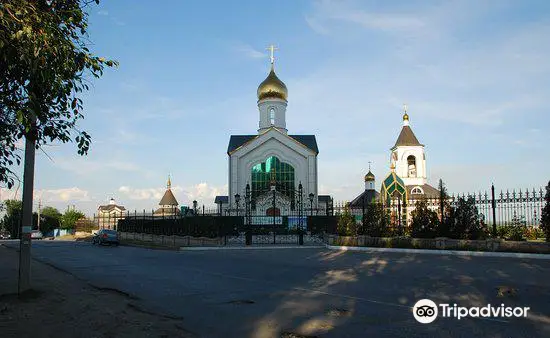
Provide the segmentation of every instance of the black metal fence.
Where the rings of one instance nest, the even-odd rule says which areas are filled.
[[[271,215],[261,214],[248,208],[231,212],[220,212],[220,208],[197,207],[173,214],[157,214],[153,211],[127,211],[94,215],[94,224],[99,228],[110,228],[122,231],[164,235],[172,235],[213,237],[234,235],[247,231],[259,234],[272,233],[288,234],[301,231],[312,234],[327,233],[336,233],[338,218],[347,209],[360,223],[365,212],[365,206],[355,206],[350,209],[347,202],[330,202],[330,208],[304,208],[300,210],[281,210],[282,215]],[[502,191],[496,194],[493,186],[491,192],[449,195],[445,202],[452,207],[457,205],[459,199],[471,199],[487,225],[524,225],[536,227],[540,225],[542,210],[545,204],[543,189]],[[396,213],[400,207],[402,211],[403,225],[409,225],[412,219],[411,214],[417,202],[422,201],[431,209],[439,213],[441,202],[439,198],[415,198],[414,195],[406,201],[399,204],[392,202],[387,207],[391,213]]]
[[[249,215],[235,216],[223,216],[203,214],[191,215],[176,214],[172,215],[155,215],[154,213],[125,211],[101,216],[94,216],[94,222],[100,228],[109,228],[124,232],[129,232],[171,236],[174,235],[181,236],[210,237],[237,236],[241,233],[246,232],[253,234],[296,234],[301,232],[311,234],[334,233],[336,229],[338,216],[306,216],[299,214],[278,216],[274,215],[267,216],[253,213]]]
[[[448,206],[455,207],[460,199],[472,199],[478,211],[482,216],[486,224],[493,225],[516,225],[539,226],[541,221],[541,214],[545,204],[545,193],[543,189],[508,190],[495,193],[493,186],[490,192],[486,192],[455,194],[449,195],[446,201]],[[415,198],[414,195],[406,201],[401,202],[400,206],[407,214],[403,215],[407,223],[410,223],[411,219],[410,213],[414,210],[416,203],[422,201],[431,209],[440,213],[441,202],[439,198]],[[348,202],[343,201],[334,203],[334,210],[335,214],[342,214],[345,210]],[[364,213],[364,207],[360,205],[351,208],[350,211],[359,221]],[[392,201],[388,207],[392,211],[397,211],[398,205],[396,201]]]

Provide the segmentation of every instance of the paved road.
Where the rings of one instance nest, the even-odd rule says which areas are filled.
[[[135,296],[144,308],[182,318],[182,325],[201,337],[281,337],[281,332],[296,332],[321,337],[550,337],[550,261],[502,258],[441,256],[420,254],[339,252],[316,248],[298,249],[199,251],[174,252],[127,247],[96,247],[84,242],[33,242],[33,257],[67,271],[97,286],[117,289]],[[418,324],[413,317],[411,307],[421,298],[428,298],[438,303],[455,303],[461,306],[483,306],[487,304],[513,306],[531,307],[528,318],[505,318],[496,321],[476,318],[461,319],[439,318],[432,324]],[[518,288],[518,296],[499,298],[495,288],[502,285]],[[3,244],[16,247],[15,243]]]

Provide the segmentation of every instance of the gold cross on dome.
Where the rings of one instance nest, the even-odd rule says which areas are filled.
[[[368,161],[369,167],[369,172],[371,169],[371,161]]]
[[[403,110],[406,115],[408,107],[407,105],[408,104],[403,104]]]
[[[268,48],[265,48],[270,51],[270,58],[271,64],[274,64],[274,51],[277,50],[278,50],[278,48],[272,44],[273,45],[268,46]]]

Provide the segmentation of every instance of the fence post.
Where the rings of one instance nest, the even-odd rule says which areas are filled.
[[[491,202],[492,208],[493,226],[493,237],[497,238],[496,221],[496,210],[495,191],[494,184],[492,184],[491,189],[492,200]]]

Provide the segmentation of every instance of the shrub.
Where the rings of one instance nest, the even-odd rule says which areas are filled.
[[[345,207],[344,212],[340,215],[338,220],[337,231],[338,235],[343,236],[357,236],[357,227],[356,223],[355,218],[350,212],[348,203]]]
[[[489,230],[486,224],[485,224],[483,216],[479,213],[475,204],[475,200],[473,196],[466,197],[468,198],[459,197],[455,206],[450,208],[449,213],[445,220],[445,226],[451,238],[460,239],[471,239],[475,240],[480,239],[486,239],[489,235]]]
[[[438,228],[440,223],[436,212],[428,209],[425,201],[418,201],[415,206],[415,209],[411,212],[412,219],[410,227],[411,229],[411,237],[416,238],[435,238],[438,233]]]
[[[386,237],[390,235],[389,230],[389,217],[388,213],[383,204],[379,203],[369,203],[365,209],[365,213],[363,216],[363,223],[359,230],[359,235],[365,235],[373,237]]]
[[[525,230],[525,234],[524,237],[529,240],[535,240],[540,238],[544,238],[545,236],[544,230],[540,227],[532,226],[527,226]]]

